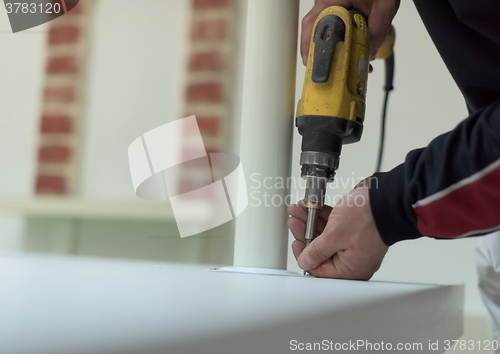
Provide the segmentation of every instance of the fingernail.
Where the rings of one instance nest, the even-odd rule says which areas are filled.
[[[304,65],[307,65],[307,61],[308,57],[307,55],[303,55],[302,57],[302,61]]]
[[[304,270],[308,270],[312,268],[313,268],[314,264],[313,260],[309,255],[305,255],[301,257],[300,258],[298,263],[300,268]]]

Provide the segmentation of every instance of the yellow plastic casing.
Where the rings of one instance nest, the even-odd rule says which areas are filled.
[[[357,12],[351,12],[340,6],[332,6],[322,11],[316,20],[311,38],[302,95],[297,107],[297,117],[304,116],[328,116],[341,118],[353,121],[360,125],[363,124],[365,112],[365,101],[370,53],[370,41],[367,24],[363,15]],[[313,82],[312,76],[315,48],[314,36],[318,22],[327,15],[335,15],[341,18],[345,25],[345,34],[344,41],[338,42],[335,47],[331,69],[327,82],[323,83]]]
[[[393,55],[393,49],[395,42],[395,36],[396,36],[394,27],[392,26],[391,26],[386,38],[376,54],[376,59],[386,59],[392,55]]]

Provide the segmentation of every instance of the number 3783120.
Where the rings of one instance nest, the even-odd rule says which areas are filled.
[[[27,14],[29,13],[33,14],[38,13],[57,13],[55,14],[61,13],[62,9],[60,3],[29,3],[18,2],[14,3],[4,3],[8,14],[13,13],[23,13]]]

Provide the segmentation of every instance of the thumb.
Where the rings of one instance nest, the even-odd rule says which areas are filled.
[[[342,249],[335,242],[331,242],[331,233],[332,231],[330,225],[327,224],[322,234],[315,238],[302,252],[299,256],[298,260],[298,264],[300,268],[307,271],[315,268],[322,264],[326,260],[331,258],[336,253]]]
[[[368,17],[368,27],[370,32],[371,42],[371,58],[374,59],[379,49],[382,45],[391,27],[391,23],[398,10],[400,1],[392,0],[394,1],[374,1],[372,4],[372,8],[369,16]]]

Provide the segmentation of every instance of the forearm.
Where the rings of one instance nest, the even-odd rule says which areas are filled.
[[[441,238],[454,238],[486,233],[500,228],[500,220],[498,216],[500,208],[500,100],[483,109],[478,111],[462,122],[453,130],[434,139],[426,148],[412,151],[407,156],[405,163],[386,173],[376,174],[372,180],[370,193],[371,205],[377,227],[385,243],[389,245],[401,240],[417,238],[423,235]]]

